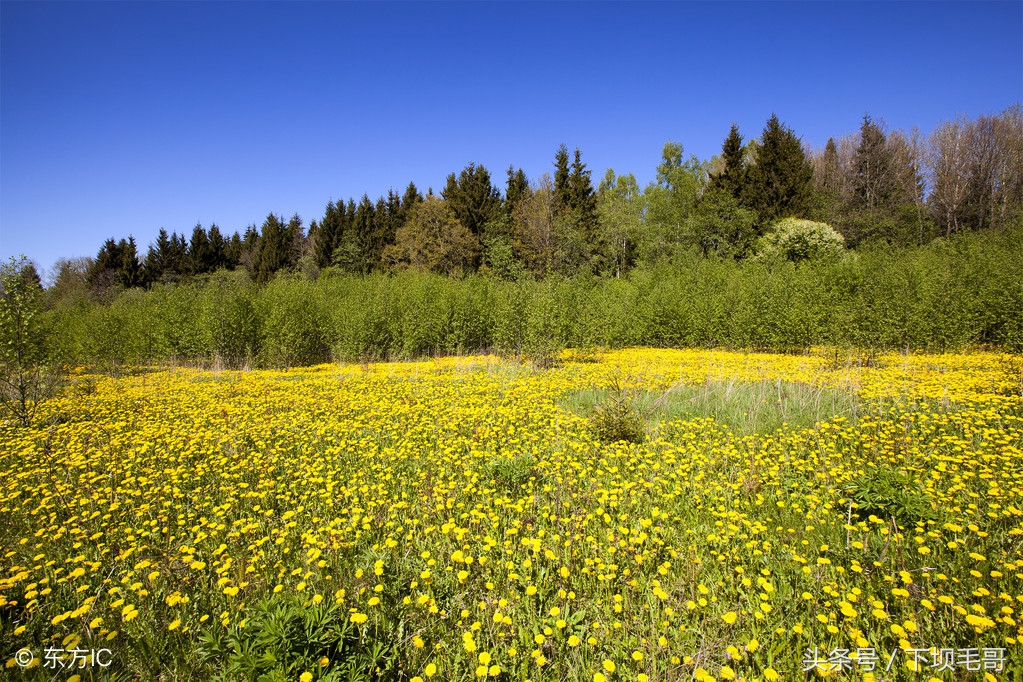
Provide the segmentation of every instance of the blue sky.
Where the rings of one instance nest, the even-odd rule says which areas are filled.
[[[580,148],[596,182],[607,167],[634,173],[642,186],[653,180],[664,142],[675,139],[702,159],[717,154],[733,120],[747,138],[758,136],[772,111],[814,147],[858,128],[865,112],[894,128],[918,126],[926,133],[944,119],[998,112],[1023,98],[1023,2],[959,2],[478,3],[20,2],[0,1],[0,258],[23,253],[48,270],[59,257],[94,255],[105,238],[134,235],[143,253],[159,229],[189,233],[197,222],[229,232],[262,223],[269,212],[317,220],[328,200],[404,189],[409,181],[440,190],[446,175],[472,162],[485,165],[502,185],[509,163],[523,168],[531,180],[550,170],[558,144]]]

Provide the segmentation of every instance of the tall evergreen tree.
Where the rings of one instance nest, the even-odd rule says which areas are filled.
[[[201,224],[197,223],[193,230],[189,244],[188,255],[188,273],[192,275],[202,274],[211,271],[211,254],[209,238],[205,230]]]
[[[812,196],[813,169],[806,157],[799,139],[792,130],[780,123],[777,115],[772,114],[765,127],[756,154],[756,163],[748,170],[747,181],[741,194],[741,205],[755,211],[760,218],[759,232],[779,217],[804,217],[810,207]]]
[[[238,231],[235,231],[225,246],[225,251],[226,267],[233,270],[241,263],[243,247],[242,238]]]
[[[288,246],[285,241],[286,228],[282,218],[270,213],[267,217],[260,231],[256,249],[254,267],[256,280],[263,283],[267,282],[286,264]]]
[[[411,210],[419,203],[423,202],[424,198],[417,188],[414,182],[410,182],[405,191],[401,199],[400,212],[398,224],[399,228],[406,223],[409,218]]]
[[[854,162],[855,174],[854,193],[856,205],[867,210],[890,207],[896,196],[898,188],[898,182],[893,169],[891,157],[887,148],[886,137],[881,128],[869,116],[865,114],[860,133],[860,143],[856,151]]]
[[[708,189],[719,189],[726,192],[736,199],[740,197],[746,179],[745,150],[742,143],[743,138],[736,123],[732,123],[729,134],[722,144],[722,160],[724,164],[723,170],[719,173],[711,176]]]
[[[119,283],[126,288],[138,287],[143,285],[142,268],[138,258],[137,246],[133,236],[129,236],[128,240],[120,239],[119,246],[121,257],[117,275]]]
[[[336,203],[331,199],[326,207],[323,219],[318,223],[314,238],[314,248],[317,265],[321,268],[328,267],[332,262],[334,250],[339,243],[343,229],[342,216],[345,206],[343,200]],[[311,235],[314,230],[310,229]]]
[[[169,235],[164,228],[160,228],[156,241],[150,245],[143,264],[143,279],[147,284],[151,284],[160,281],[166,268],[171,244]]]
[[[588,241],[593,242],[597,219],[596,209],[597,205],[596,196],[591,180],[591,172],[581,160],[581,151],[576,147],[569,177],[569,186],[570,190],[569,199],[572,216],[579,226]]]
[[[453,173],[448,176],[446,185],[441,195],[460,224],[475,237],[479,238],[483,234],[486,224],[497,218],[501,207],[501,198],[499,189],[492,184],[489,171],[483,166],[470,162],[461,172],[457,178]]]
[[[571,193],[569,163],[569,156],[566,144],[562,144],[557,151],[555,157],[554,193],[553,197],[556,213],[562,213],[566,212],[570,209],[571,203]]]
[[[228,267],[228,260],[226,251],[227,247],[227,243],[218,226],[214,223],[209,230],[209,263],[210,271],[215,271],[219,269]]]
[[[188,245],[183,234],[179,235],[174,231],[171,236],[171,240],[169,248],[164,272],[169,274],[173,277],[177,277],[186,274],[188,258]]]
[[[503,210],[505,214],[510,217],[514,214],[515,205],[529,192],[529,185],[527,177],[521,168],[514,170],[511,164],[507,170],[507,182]]]

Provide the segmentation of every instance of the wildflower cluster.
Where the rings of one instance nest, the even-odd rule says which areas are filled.
[[[836,363],[827,351],[801,356],[639,349],[603,354],[598,362],[570,362],[541,371],[488,357],[250,372],[157,371],[118,378],[92,377],[96,390],[53,401],[35,427],[0,424],[0,612],[8,669],[20,648],[110,649],[115,665],[144,678],[174,670],[222,669],[226,662],[207,653],[223,633],[273,632],[272,621],[312,623],[335,639],[305,640],[288,675],[312,681],[336,671],[346,650],[394,641],[371,665],[390,666],[412,679],[766,680],[798,678],[804,651],[996,648],[1019,661],[1023,591],[1023,424],[1019,358],[1005,355],[884,356],[870,363]],[[600,442],[587,419],[557,402],[568,392],[615,385],[654,393],[723,378],[740,382],[784,381],[851,391],[860,409],[803,426],[740,434],[722,419],[681,415],[649,424],[640,442]],[[906,518],[858,504],[848,486],[889,470],[912,483],[928,513]],[[274,605],[287,603],[302,616],[274,615]]]

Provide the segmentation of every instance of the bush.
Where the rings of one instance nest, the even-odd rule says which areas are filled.
[[[645,438],[644,420],[633,406],[631,398],[616,377],[611,384],[608,396],[599,404],[594,407],[594,412],[590,419],[590,429],[601,443],[610,444],[621,441],[640,444]]]
[[[903,528],[921,521],[936,519],[936,513],[926,492],[909,476],[901,472],[877,469],[858,477],[846,484],[844,490],[856,505],[858,515],[862,518],[872,515],[884,519],[893,518]]]
[[[0,405],[24,426],[29,425],[41,403],[55,395],[61,385],[63,372],[46,348],[47,331],[42,323],[43,292],[34,268],[22,255],[19,259],[11,258],[9,262],[0,267]]]
[[[775,223],[770,231],[758,241],[756,258],[760,260],[785,260],[793,262],[834,259],[841,255],[844,250],[844,238],[828,224],[814,221],[791,218],[785,218]]]

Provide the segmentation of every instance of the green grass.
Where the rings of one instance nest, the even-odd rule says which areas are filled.
[[[693,386],[677,384],[662,393],[636,390],[627,391],[628,398],[634,410],[645,420],[648,431],[653,432],[662,424],[677,419],[709,418],[726,425],[739,436],[771,434],[784,425],[795,429],[812,428],[819,422],[842,416],[854,424],[861,414],[861,405],[854,391],[820,387],[800,382],[780,381],[743,382],[730,379],[708,380],[702,384]],[[613,389],[586,389],[565,394],[559,403],[561,407],[588,418],[609,402],[617,399]]]

